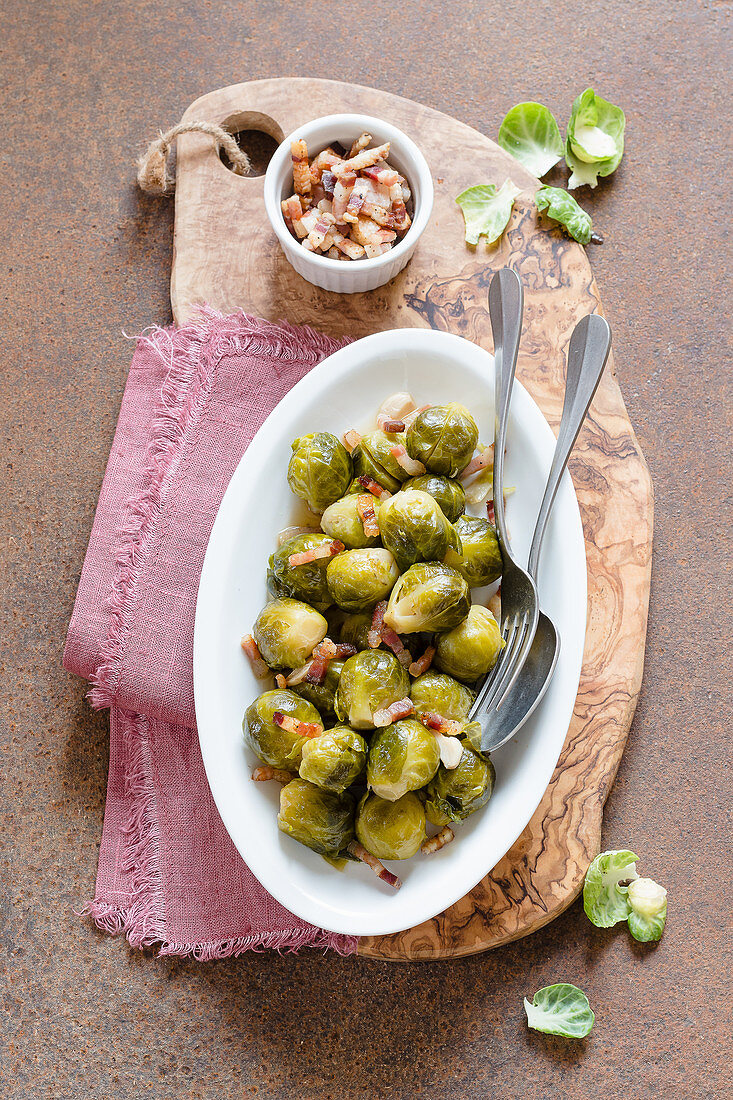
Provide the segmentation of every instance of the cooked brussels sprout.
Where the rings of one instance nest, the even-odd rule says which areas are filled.
[[[416,712],[433,711],[449,720],[461,722],[466,720],[475,699],[475,693],[452,677],[430,668],[428,671],[415,679],[412,684],[410,693]]]
[[[473,605],[464,621],[437,639],[434,663],[437,668],[460,680],[471,683],[487,672],[495,663],[504,645],[499,626],[489,610],[479,605]]]
[[[303,602],[288,598],[279,598],[266,605],[259,614],[253,628],[253,635],[261,655],[270,668],[298,668],[308,660],[314,647],[322,641],[327,632],[327,622],[323,615]]]
[[[349,550],[374,546],[378,541],[378,537],[365,535],[363,523],[358,510],[358,497],[355,493],[343,497],[329,506],[325,511],[321,519],[322,530],[333,538],[339,539]],[[361,493],[365,492],[360,485]],[[375,507],[377,503],[375,498]]]
[[[407,479],[408,475],[391,453],[391,447],[404,443],[404,435],[400,433],[387,433],[378,429],[363,436],[352,453],[353,468],[355,477],[366,475],[371,477],[386,489],[394,493],[400,488],[401,483]]]
[[[467,744],[463,743],[461,757],[456,768],[448,770],[441,764],[427,788],[425,810],[428,820],[433,824],[440,827],[450,822],[463,820],[487,803],[492,794],[495,780],[495,770],[490,760],[474,752]]]
[[[584,910],[591,922],[598,927],[611,927],[623,920],[627,920],[631,909],[628,897],[629,884],[639,878],[636,866],[637,855],[628,850],[610,850],[597,855],[588,868],[583,889]]]
[[[335,710],[339,720],[358,730],[374,728],[373,716],[375,712],[409,695],[410,685],[408,673],[392,654],[383,650],[364,650],[347,660],[342,671],[336,696]]]
[[[327,581],[330,595],[339,607],[352,612],[365,610],[388,596],[399,576],[398,566],[389,550],[381,548],[346,550],[330,560],[327,569]]]
[[[357,811],[355,828],[357,840],[370,852],[379,859],[406,859],[414,856],[425,838],[425,815],[422,803],[415,793],[409,792],[396,801],[388,801],[374,794],[366,794],[360,802]]]
[[[454,478],[463,470],[470,460],[478,442],[478,429],[472,416],[463,405],[453,402],[442,406],[432,406],[418,414],[407,432],[406,449],[411,457],[422,462],[430,472]]]
[[[342,793],[361,776],[365,769],[367,758],[367,744],[363,737],[347,726],[341,725],[326,731],[320,736],[308,739],[307,744],[303,746],[301,763],[299,771],[301,777],[322,788],[338,793]]]
[[[447,564],[458,570],[467,582],[470,588],[480,587],[491,583],[501,577],[503,565],[497,537],[494,529],[488,521],[481,518],[463,515],[457,521],[455,527],[459,537],[462,549],[458,551],[451,546],[442,560]]]
[[[441,758],[437,738],[418,721],[413,719],[405,719],[379,730],[371,739],[367,767],[367,783],[374,793],[390,801],[396,801],[409,791],[415,791],[425,786],[436,773]]]
[[[469,612],[470,602],[467,583],[457,571],[440,563],[419,563],[411,567],[400,577],[391,593],[384,622],[399,634],[410,634],[421,631],[432,632],[450,630],[464,620]]]
[[[309,702],[288,689],[274,689],[263,693],[250,705],[245,714],[243,725],[245,743],[266,763],[277,768],[293,770],[299,768],[303,745],[309,739],[278,726],[273,719],[275,712],[293,716],[300,721],[322,724],[319,713]]]
[[[354,799],[349,795],[325,790],[299,777],[283,787],[280,794],[280,810],[276,821],[280,830],[319,854],[332,857],[344,850],[354,836]]]
[[[410,479],[404,483],[403,488],[419,490],[430,494],[437,502],[445,516],[451,523],[455,523],[459,516],[465,512],[465,491],[460,482],[454,479],[432,474],[425,474]]]
[[[352,645],[358,650],[364,650],[369,648],[368,635],[371,628],[372,616],[371,612],[359,612],[348,615],[343,622],[339,633],[340,641]]]
[[[335,719],[335,695],[342,670],[345,662],[340,660],[329,660],[323,684],[311,684],[304,681],[291,689],[301,697],[305,699],[317,709],[324,720],[331,721]]]
[[[379,508],[378,523],[383,544],[393,555],[399,567],[403,571],[420,561],[442,561],[450,548],[456,555],[460,555],[460,544],[454,527],[448,522],[436,500],[427,493],[417,490],[405,490],[397,493],[383,502]]]
[[[640,942],[654,942],[660,939],[665,927],[667,912],[667,890],[649,878],[637,878],[628,884],[628,900],[630,908],[628,919],[629,929],[634,939]]]
[[[302,600],[321,611],[330,606],[332,602],[326,579],[327,567],[332,558],[328,557],[319,558],[311,562],[295,566],[289,564],[289,556],[325,545],[330,545],[333,540],[325,534],[311,533],[295,536],[289,539],[270,556],[267,578],[268,586],[273,595],[280,597],[287,596]]]
[[[321,513],[331,504],[343,496],[352,479],[353,473],[351,457],[342,443],[329,432],[318,432],[297,438],[292,444],[292,453],[289,464],[287,477],[291,490],[305,501],[312,512]]]

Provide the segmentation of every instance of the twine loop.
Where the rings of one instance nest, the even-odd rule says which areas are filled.
[[[225,150],[234,172],[240,175],[252,174],[252,166],[248,156],[237,144],[233,136],[216,124],[192,121],[187,123],[179,123],[150,143],[147,149],[137,162],[137,180],[141,189],[147,193],[157,195],[171,195],[175,187],[175,176],[168,172],[167,161],[169,152],[173,142],[181,134],[189,132],[199,132],[207,134],[214,138],[219,146]]]

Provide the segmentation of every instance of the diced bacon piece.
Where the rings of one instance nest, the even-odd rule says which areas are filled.
[[[383,431],[391,434],[404,432],[405,425],[404,421],[399,419],[389,419],[383,413],[377,416],[377,426]]]
[[[455,833],[450,825],[446,825],[441,829],[439,833],[423,842],[420,848],[421,853],[428,855],[440,850],[447,844],[453,841],[455,837]]]
[[[429,669],[432,663],[436,650],[434,646],[428,646],[423,654],[416,660],[411,663],[408,671],[413,677],[417,677],[421,675]]]
[[[307,234],[313,231],[317,224],[320,216],[319,212],[316,210],[308,210],[303,215],[300,221]]]
[[[312,231],[309,233],[308,238],[314,249],[319,249],[323,245],[327,235],[335,222],[334,214],[330,213],[324,212],[319,214],[317,221]]]
[[[360,475],[357,479],[361,485],[380,500],[387,500],[392,494],[380,485],[377,481],[368,475]]]
[[[436,712],[432,711],[423,711],[418,716],[419,720],[428,728],[435,732],[444,734],[448,736],[455,737],[459,736],[463,730],[463,725],[459,722],[445,718]]]
[[[396,239],[396,233],[392,230],[382,228],[370,218],[359,215],[351,229],[352,238],[362,245],[373,245],[389,243]]]
[[[362,132],[361,134],[352,144],[348,154],[349,159],[355,157],[360,151],[368,147],[372,140],[372,135],[367,132]]]
[[[463,752],[463,748],[461,743],[457,738],[445,736],[441,733],[435,733],[435,737],[438,742],[441,764],[448,770],[453,770],[458,766]]]
[[[402,194],[402,190],[398,181],[391,187],[389,192],[390,196],[392,216],[392,223],[395,229],[404,233],[411,223]]]
[[[326,234],[322,243],[321,242],[320,250],[324,253],[330,251],[331,247],[335,247],[335,239],[336,233],[334,227],[331,227]]]
[[[352,429],[344,433],[343,437],[342,437],[344,445],[350,454],[359,443],[362,437],[357,431]]]
[[[275,677],[276,682],[276,686],[281,689],[285,689],[288,687],[286,677],[281,673],[277,673]]]
[[[312,659],[309,663],[309,667],[304,679],[304,682],[315,685],[321,685],[325,678],[328,667],[328,658],[320,655],[314,655]]]
[[[311,723],[300,720],[291,715],[286,715],[279,711],[275,711],[272,717],[275,724],[289,732],[310,738],[320,736],[323,732],[323,726],[318,723]]]
[[[365,257],[365,250],[363,246],[356,242],[347,238],[343,238],[343,240],[336,242],[336,247],[351,260],[357,260]]]
[[[386,187],[390,187],[398,182],[398,174],[396,170],[390,167],[373,162],[373,166],[369,166],[362,169],[363,175]]]
[[[297,139],[291,143],[291,156],[293,167],[293,179],[295,192],[300,195],[310,195],[312,182],[308,157],[307,145],[304,139]]]
[[[367,190],[367,181],[361,179],[357,179],[351,191],[346,209],[343,215],[344,222],[351,223],[356,223],[358,215],[364,203]]]
[[[297,773],[292,773],[284,769],[280,769],[269,766],[262,766],[254,769],[251,776],[252,780],[259,782],[269,781],[274,780],[284,785],[290,782],[297,777]]]
[[[391,211],[368,201],[361,206],[361,214],[365,217],[369,218],[382,228],[390,229],[393,228]]]
[[[327,198],[322,198],[317,204],[317,209],[322,213],[332,213],[332,201]]]
[[[340,163],[342,159],[332,147],[328,147],[317,155],[312,162],[310,166],[310,171],[311,177],[314,182],[322,182],[322,178],[325,171],[330,169],[335,164]]]
[[[408,454],[403,444],[396,444],[390,447],[390,452],[397,462],[410,476],[414,476],[426,473],[426,468],[421,461],[412,459]]]
[[[345,213],[352,190],[356,181],[356,175],[353,173],[349,173],[339,178],[338,177],[334,187],[332,212],[336,218],[337,222],[341,222]]]
[[[404,391],[400,391],[389,396],[383,401],[379,408],[377,418],[377,426],[383,427],[380,421],[380,417],[403,421],[407,415],[415,410],[415,403],[411,393]]]
[[[382,639],[381,633],[383,628],[384,617],[387,607],[387,601],[383,600],[376,604],[373,613],[371,627],[368,633],[367,638],[369,648],[376,649],[380,646]]]
[[[370,494],[364,495],[359,495],[357,499],[357,508],[359,516],[362,522],[364,533],[366,537],[379,537],[380,531],[376,518],[374,504],[374,497]]]
[[[342,260],[346,258],[343,255],[335,245],[332,245],[325,254],[330,258],[336,260]]]
[[[277,546],[278,548],[290,539],[298,535],[316,533],[319,529],[311,526],[290,526],[279,532],[277,538]]]
[[[493,465],[494,459],[494,449],[493,444],[485,447],[476,455],[472,458],[468,464],[460,474],[460,480],[462,481],[474,474]]]
[[[308,235],[308,231],[301,218],[293,222],[292,223],[292,228],[296,237],[302,241]]]
[[[326,636],[320,644],[314,648],[313,653],[314,658],[322,657],[327,661],[334,659],[342,660],[355,655],[357,651],[355,647],[348,643],[336,643]]]
[[[357,859],[369,866],[376,876],[396,890],[401,887],[401,882],[399,878],[391,872],[387,870],[379,860],[369,852],[360,844],[355,840],[350,842],[347,848],[348,852]]]
[[[487,607],[499,625],[501,625],[501,585],[487,603]]]
[[[297,195],[294,195],[281,202],[281,209],[286,222],[290,222],[291,225],[302,218],[303,210],[300,200]]]
[[[383,642],[395,655],[400,663],[406,668],[412,663],[412,657],[409,651],[406,649],[398,635],[395,631],[388,627],[383,626],[381,632],[381,637]]]
[[[364,149],[354,156],[340,162],[332,167],[334,174],[340,178],[349,173],[361,172],[383,160],[389,155],[390,144],[389,142],[371,149]]]
[[[373,713],[373,721],[376,728],[383,728],[403,718],[409,717],[414,711],[414,707],[411,700],[407,697],[392,703],[389,707],[379,709]]]
[[[318,209],[320,208],[320,203],[327,200],[325,190],[320,182],[313,184],[313,187],[309,205]]]
[[[262,657],[255,640],[249,633],[241,638],[241,647],[251,663],[252,669],[255,675],[259,679],[263,679],[270,675],[270,670],[266,663]]]
[[[345,550],[345,545],[339,540],[332,540],[332,541],[298,553],[290,555],[288,560],[291,568],[312,562],[319,559],[331,557]]]
[[[414,421],[421,412],[431,407],[429,404],[425,404],[425,405],[415,408],[403,417],[405,424],[405,430],[409,430],[409,429]]]
[[[487,517],[489,522],[493,525],[496,521],[494,503],[493,498],[487,502]]]
[[[333,199],[335,185],[337,181],[335,175],[330,171],[324,171],[321,178],[321,182],[326,196]]]
[[[366,258],[374,258],[382,255],[391,250],[392,246],[389,242],[382,244],[368,244],[364,246],[364,249]]]

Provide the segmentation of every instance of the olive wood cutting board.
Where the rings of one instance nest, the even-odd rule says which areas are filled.
[[[261,176],[239,177],[222,164],[212,138],[196,132],[178,138],[174,254],[170,296],[176,323],[183,324],[203,301],[226,312],[240,308],[265,318],[315,326],[332,336],[360,336],[395,327],[431,327],[455,333],[493,350],[486,292],[493,273],[508,264],[520,273],[525,293],[525,316],[517,373],[556,432],[562,408],[566,348],[574,325],[583,315],[603,309],[585,251],[537,213],[531,197],[539,181],[483,134],[439,112],[391,94],[344,83],[306,78],[253,81],[214,91],[195,101],[182,120],[215,122],[232,132],[260,129],[279,141],[306,121],[326,114],[357,111],[387,118],[414,139],[427,158],[435,181],[435,203],[430,222],[409,265],[388,285],[366,294],[342,296],[315,288],[296,274],[283,255],[265,215]],[[542,801],[522,835],[488,876],[463,899],[430,921],[398,934],[360,939],[360,954],[390,960],[432,959],[472,954],[524,936],[551,921],[578,896],[589,863],[599,850],[603,806],[616,773],[638,697],[642,675],[650,582],[653,496],[649,473],[624,405],[611,360],[569,465],[582,513],[588,568],[588,614],[583,666],[574,713],[557,767]],[[470,249],[463,241],[462,216],[453,199],[466,187],[479,182],[503,183],[509,177],[521,190],[508,227],[496,247]]]

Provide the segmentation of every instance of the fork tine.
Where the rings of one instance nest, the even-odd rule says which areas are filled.
[[[495,707],[498,711],[521,672],[535,636],[539,613],[536,607],[532,616],[527,613],[527,629],[522,640],[521,646],[516,656],[515,663],[508,681],[505,685],[499,685],[497,692],[498,698],[495,697]]]
[[[527,632],[528,622],[528,616],[525,612],[521,617],[517,615],[517,626],[512,638],[511,650],[507,646],[506,657],[496,678],[492,680],[490,690],[484,695],[483,702],[484,714],[495,707],[497,698],[502,697],[509,679],[513,676],[521,649]]]
[[[478,694],[471,712],[475,715],[479,710],[485,710],[490,706],[497,686],[513,666],[517,641],[522,625],[522,621],[516,614],[509,622],[505,639],[506,644],[497,662],[488,675]]]
[[[498,677],[507,653],[511,646],[516,626],[515,618],[507,621],[503,635],[505,644],[495,664],[485,676],[479,687],[470,713],[472,718],[482,708],[484,700],[491,686]]]

